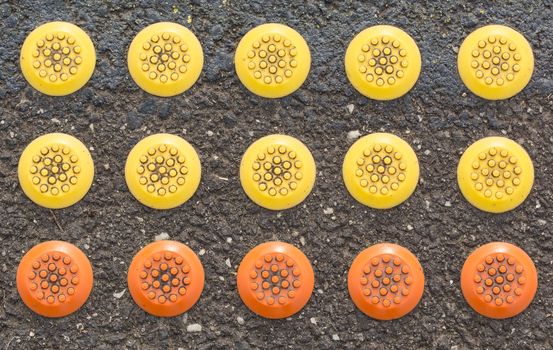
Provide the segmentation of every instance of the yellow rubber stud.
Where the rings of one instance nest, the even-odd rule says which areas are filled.
[[[201,164],[198,155],[193,147],[185,140],[175,135],[167,134],[155,134],[145,138],[135,145],[128,156],[125,168],[125,177],[128,188],[135,198],[143,204],[154,209],[169,209],[174,208],[182,204],[192,197],[199,185],[201,177]]]
[[[56,318],[66,316],[76,311],[87,301],[93,286],[93,271],[89,260],[81,250],[72,244],[61,241],[48,241],[39,244],[30,249],[21,260],[17,272],[17,290],[24,303],[32,310],[41,316]]]
[[[131,76],[137,85],[145,91],[153,95],[165,97],[178,95],[189,89],[198,79],[202,71],[204,60],[202,47],[196,36],[188,29],[176,23],[166,22],[161,22],[150,25],[139,32],[132,41],[128,51],[128,68]]]
[[[425,279],[422,267],[415,255],[405,248],[391,243],[384,243],[374,245],[362,251],[354,260],[348,273],[348,288],[350,296],[357,307],[365,314],[375,319],[382,320],[390,320],[400,318],[412,311],[418,304],[424,292]]]
[[[289,136],[276,134],[263,137],[252,144],[245,153],[242,159],[240,167],[240,178],[243,189],[251,200],[262,207],[273,210],[281,210],[291,208],[302,202],[310,193],[314,185],[316,174],[315,162],[309,150],[301,141]]]
[[[532,49],[530,45],[523,35],[511,28],[501,25],[489,25],[473,31],[463,42],[458,52],[458,71],[463,82],[473,93],[485,99],[493,100],[508,99],[523,90],[530,80],[534,69],[534,59]]]
[[[314,273],[308,258],[297,248],[287,243],[274,241],[261,244],[252,249],[243,259],[238,269],[237,276],[237,284],[239,295],[246,306],[252,311],[265,318],[278,319],[289,317],[302,309],[310,299],[314,286]]]
[[[18,168],[18,176],[20,184],[25,194],[35,203],[47,208],[56,209],[68,207],[76,203],[83,198],[91,187],[94,175],[94,166],[92,158],[87,148],[81,141],[70,135],[59,133],[52,133],[38,137],[27,146],[20,157]]]
[[[243,85],[254,94],[268,98],[279,98],[291,94],[301,86],[307,77],[310,69],[311,59],[309,47],[303,37],[293,29],[285,25],[273,23],[258,26],[249,31],[240,41],[235,54],[235,68],[238,76]]]
[[[20,60],[21,69],[25,78],[33,88],[45,94],[55,96],[62,96],[70,94],[78,90],[86,84],[92,75],[95,67],[96,55],[93,43],[87,34],[80,28],[71,23],[63,22],[49,22],[34,29],[26,38],[21,49]]]
[[[366,29],[356,35],[349,45],[345,57],[345,69],[349,80],[357,91],[367,97],[377,100],[390,100],[398,98],[407,93],[417,82],[421,69],[421,56],[416,42],[404,31],[396,27],[387,25],[378,25]]]
[[[365,136],[356,141],[350,148],[345,157],[342,170],[345,185],[351,195],[361,203],[372,208],[381,209],[388,209],[400,204],[409,198],[416,188],[419,177],[419,166],[417,156],[409,144],[397,136],[387,133],[373,133]]]
[[[538,276],[536,268],[530,257],[521,249],[511,244],[503,242],[493,242],[484,245],[472,252],[465,262],[461,274],[461,286],[463,295],[470,306],[478,313],[489,318],[502,319],[512,317],[524,311],[531,303],[535,295],[538,284]]]
[[[471,145],[463,154],[458,165],[457,172],[458,185],[464,197],[474,206],[483,211],[495,213],[501,213],[514,209],[526,199],[531,190],[534,179],[534,170],[531,158],[525,150],[517,143],[505,137],[488,137],[479,140]]]
[[[129,268],[127,278],[129,290],[133,299],[140,308],[154,316],[169,317],[180,315],[194,306],[199,299],[204,287],[204,269],[198,257],[188,246],[176,241],[157,241],[146,246],[135,255]]]

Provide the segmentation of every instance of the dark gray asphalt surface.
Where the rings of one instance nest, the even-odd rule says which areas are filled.
[[[0,348],[13,349],[79,348],[241,348],[349,348],[472,349],[476,348],[545,349],[553,347],[553,246],[552,239],[553,127],[553,14],[551,1],[393,1],[387,2],[339,1],[241,1],[237,0],[127,3],[39,1],[0,1]],[[388,211],[370,210],[351,199],[341,181],[341,163],[349,145],[347,133],[356,129],[363,134],[380,130],[396,133],[414,146],[421,164],[421,181],[415,193],[405,204]],[[315,292],[303,311],[287,320],[271,321],[255,316],[242,304],[235,287],[235,270],[245,252],[259,243],[276,238],[299,246],[313,262],[316,278]],[[200,255],[206,271],[206,286],[199,303],[184,316],[167,319],[151,317],[135,306],[126,288],[126,271],[133,255],[161,233],[187,244]],[[419,257],[428,280],[421,304],[409,315],[394,322],[379,322],[368,318],[355,309],[347,294],[346,273],[354,256],[369,245],[385,241],[400,243]],[[478,211],[465,201],[456,186],[455,167],[462,151],[475,140],[488,135],[505,135],[521,143],[533,158],[536,171],[535,187],[524,204],[510,213],[495,216]],[[467,307],[460,290],[459,275],[464,259],[476,246],[499,239],[521,246],[533,259],[539,271],[539,289],[532,305],[514,319],[500,321],[483,318]],[[55,238],[75,243],[89,256],[95,271],[94,289],[83,309],[68,317],[52,321],[35,315],[20,301],[14,284],[18,261],[31,246]],[[19,188],[16,171],[19,154],[30,141],[41,134],[58,131],[73,134],[90,147],[98,172],[88,196],[74,207],[54,212],[63,230],[58,229],[51,212],[31,203]],[[259,137],[276,132],[289,134],[303,140],[314,153],[319,172],[314,190],[301,206],[279,213],[267,211],[250,202],[241,189],[238,177],[239,161],[247,146]],[[149,133],[168,132],[183,136],[200,152],[204,175],[198,192],[188,203],[172,211],[153,211],[141,205],[129,194],[124,181],[124,160],[134,144]],[[491,23],[507,24],[521,31],[533,46],[537,68],[526,90],[508,101],[491,102],[475,97],[462,85],[456,70],[456,52],[463,38],[478,27]],[[344,50],[355,33],[371,25],[390,23],[406,29],[418,43],[423,57],[422,75],[414,89],[403,98],[389,102],[374,102],[359,95],[348,82],[343,67]],[[252,27],[269,21],[286,23],[302,33],[312,49],[312,71],[302,88],[291,96],[275,101],[252,96],[240,83],[233,69],[233,52],[240,38]],[[134,85],[126,69],[126,51],[134,35],[142,28],[157,21],[179,21],[196,33],[205,51],[205,67],[199,81],[183,95],[167,99],[149,96]],[[96,45],[98,60],[93,78],[82,90],[68,97],[52,98],[35,91],[25,82],[18,65],[19,46],[34,27],[52,20],[67,20],[84,28]],[[201,324],[201,332],[187,332],[188,326]]]

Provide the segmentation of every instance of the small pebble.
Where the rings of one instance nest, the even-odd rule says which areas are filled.
[[[202,326],[199,324],[191,324],[187,326],[187,332],[201,332],[202,330]]]
[[[352,130],[354,131],[349,131],[347,135],[347,139],[350,140],[354,140],[360,137],[361,135],[360,131],[358,130]]]
[[[155,241],[166,240],[168,240],[170,237],[168,233],[164,232],[161,233],[155,236]]]
[[[238,316],[237,319],[238,324],[243,325],[245,324],[245,321],[242,317]]]

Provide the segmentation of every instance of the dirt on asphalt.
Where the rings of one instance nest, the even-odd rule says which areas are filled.
[[[245,1],[231,0],[75,2],[25,0],[0,2],[0,345],[1,349],[144,348],[222,349],[287,348],[350,349],[366,348],[455,349],[495,348],[518,349],[550,349],[553,345],[553,246],[552,239],[553,127],[553,4],[549,1],[338,1]],[[341,163],[350,143],[348,132],[357,130],[362,134],[380,131],[396,133],[415,148],[421,165],[421,180],[411,199],[393,210],[377,211],[363,206],[349,196],[341,179]],[[313,263],[316,279],[314,295],[301,312],[285,320],[266,320],[255,315],[240,302],[235,281],[237,265],[249,249],[267,240],[282,240],[300,247]],[[149,316],[135,305],[126,288],[126,272],[134,253],[161,235],[186,243],[199,255],[206,272],[205,290],[196,306],[182,316],[166,319]],[[420,260],[426,274],[426,288],[420,305],[406,317],[390,322],[373,321],[356,309],[348,296],[346,278],[350,262],[362,249],[379,242],[396,242],[411,250]],[[507,241],[522,247],[533,259],[539,272],[539,287],[534,301],[526,311],[510,320],[492,320],[478,315],[465,303],[459,286],[460,269],[469,252],[488,241]],[[502,215],[483,213],[466,202],[457,188],[455,168],[462,151],[476,139],[501,134],[522,143],[534,161],[536,180],[529,198],[518,208]],[[36,243],[53,239],[69,241],[82,249],[93,263],[95,282],[89,301],[76,313],[61,319],[45,319],[33,313],[20,300],[14,282],[19,259]],[[357,32],[374,24],[393,24],[405,29],[417,42],[424,60],[420,80],[409,94],[391,102],[377,102],[360,96],[349,83],[343,68],[344,49]],[[268,211],[252,203],[242,191],[238,176],[239,162],[249,143],[272,132],[298,137],[312,150],[319,171],[313,192],[300,206],[281,212]],[[170,132],[186,138],[199,152],[204,173],[199,189],[190,201],[174,210],[156,211],[139,204],[128,191],[124,179],[124,161],[133,145],[148,134]],[[490,23],[506,24],[522,32],[533,46],[536,63],[534,75],[526,89],[509,100],[493,102],[476,97],[466,89],[457,75],[456,56],[461,41],[474,29]],[[86,197],[73,207],[52,212],[36,205],[23,194],[17,179],[17,161],[25,146],[39,135],[61,131],[78,137],[90,148],[97,169],[94,184]],[[126,70],[126,51],[136,32],[158,20],[179,22],[192,30],[202,43],[205,55],[204,71],[196,84],[184,94],[170,98],[156,98],[137,88]],[[234,72],[233,55],[237,43],[249,29],[266,22],[286,23],[304,35],[312,51],[312,68],[302,88],[286,98],[271,100],[257,97],[244,88]],[[32,89],[19,70],[19,50],[27,34],[38,25],[53,20],[65,20],[81,26],[91,37],[98,53],[95,74],[83,89],[67,97],[49,97]]]

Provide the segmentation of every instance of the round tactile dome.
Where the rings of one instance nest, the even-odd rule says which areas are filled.
[[[60,133],[53,133],[41,136],[31,142],[24,150],[19,160],[18,171],[19,182],[26,195],[34,202],[44,207],[56,209],[71,206],[83,198],[88,191],[92,183],[94,175],[94,168],[93,161],[89,152],[84,144],[72,136]]]
[[[511,244],[502,242],[494,242],[482,246],[475,250],[466,260],[461,273],[461,286],[464,297],[473,309],[484,316],[492,318],[506,318],[515,316],[527,308],[533,299],[537,288],[537,271],[530,257],[521,249]]]
[[[252,249],[243,259],[238,270],[237,280],[238,290],[241,298],[248,308],[254,312],[266,318],[286,318],[300,311],[308,301],[314,287],[314,274],[308,259],[300,250],[289,244],[281,242],[266,242]]]
[[[397,319],[411,312],[419,302],[424,290],[424,276],[422,268],[416,257],[408,250],[398,245],[387,243],[371,246],[363,251],[354,259],[348,274],[348,289],[351,297],[356,306],[365,314],[375,319],[384,320]]]
[[[279,210],[290,208],[302,202],[312,190],[315,181],[316,169],[314,160],[308,148],[300,141],[292,137],[284,135],[271,135],[261,138],[249,146],[242,159],[240,167],[240,178],[243,189],[250,199],[259,205],[268,209]]]
[[[173,241],[158,241],[148,245],[138,252],[133,259],[128,272],[128,287],[134,301],[145,311],[155,316],[170,317],[180,315],[192,307],[199,299],[204,286],[204,272],[202,264],[196,254],[188,247],[181,243]]]
[[[64,22],[49,22],[34,29],[27,37],[21,49],[20,63],[23,74],[31,86],[44,94],[56,96],[68,95],[78,90],[85,85],[92,75],[95,67],[96,57],[94,46],[88,35],[80,28],[70,23]]]
[[[133,196],[143,204],[156,209],[168,209],[176,207],[187,201],[195,192],[200,182],[201,176],[201,165],[198,155],[192,146],[185,140],[175,135],[167,134],[155,134],[145,138],[135,145],[129,154],[125,168],[125,177],[127,185]]]
[[[128,53],[128,68],[131,75],[136,84],[148,93],[159,96],[172,96],[182,93],[191,87],[199,77],[203,67],[203,51],[200,43],[194,34],[188,29],[176,23],[166,22],[159,22],[146,27],[137,34],[130,45]]]
[[[35,312],[45,317],[63,317],[76,311],[85,303],[92,289],[93,279],[92,267],[88,259],[81,250],[69,243],[60,241],[48,241],[37,245],[27,252],[20,262],[17,272],[17,288],[20,296],[26,305]]]
[[[534,171],[532,161],[526,151],[517,143],[507,138],[501,137],[488,137],[479,140],[471,145],[462,155],[457,170],[458,184],[465,198],[473,205],[481,210],[496,213],[512,210],[523,202],[531,191],[534,178]]]
[[[512,97],[522,90],[530,81],[534,67],[534,59],[532,49],[527,40],[518,32],[508,27],[500,25],[490,25],[478,29],[471,33],[463,42],[459,50],[458,59],[458,68],[461,78],[466,86],[475,94],[483,98],[492,100],[505,99]]]
[[[417,44],[407,33],[396,27],[385,25],[378,25],[366,29],[359,33],[349,44],[345,57],[345,70],[352,85],[362,94],[370,98],[380,100],[390,100],[403,96],[413,87],[418,79],[421,68],[421,57]]]
[[[246,88],[255,94],[269,98],[276,98],[285,96],[297,90],[304,82],[309,72],[311,63],[310,50],[302,36],[290,27],[280,24],[271,23],[261,25],[249,31],[241,40],[236,50],[235,57],[235,67],[239,78]]]
[[[365,136],[356,141],[350,148],[345,157],[342,170],[345,184],[350,194],[361,203],[373,208],[384,209],[394,207],[405,201],[414,191],[417,185],[419,177],[419,166],[417,156],[411,147],[402,139],[392,134],[384,133],[373,133]]]

